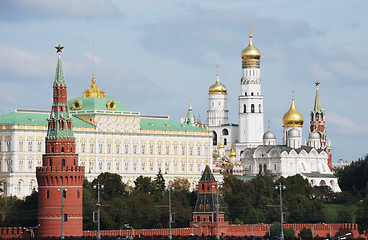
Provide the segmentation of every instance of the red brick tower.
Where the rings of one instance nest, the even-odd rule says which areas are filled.
[[[328,158],[328,165],[330,169],[332,169],[331,160],[332,154],[332,150],[331,146],[327,146],[327,142],[325,126],[325,111],[321,106],[318,87],[321,84],[318,82],[315,83],[316,87],[316,93],[314,107],[311,113],[310,128],[310,132],[318,132],[320,136],[320,145],[322,149],[326,149],[329,157]]]
[[[207,164],[201,178],[198,183],[198,188],[199,192],[194,212],[193,213],[193,222],[207,222],[211,223],[216,222],[216,214],[218,213],[219,222],[224,222],[224,213],[221,208],[220,203],[218,200],[217,186],[218,187],[217,183],[211,171],[210,167]]]
[[[59,45],[56,49],[58,54],[59,52],[55,79],[53,85],[53,103],[51,113],[48,122],[48,130],[46,138],[46,152],[43,156],[42,167],[36,167],[36,173],[39,191],[38,202],[38,219],[39,227],[37,233],[37,237],[82,236],[82,186],[84,178],[84,167],[78,166],[78,156],[75,152],[75,140],[72,125],[72,117],[68,110],[67,99],[67,87],[64,79],[60,54],[63,48]],[[62,223],[62,212],[64,216]]]

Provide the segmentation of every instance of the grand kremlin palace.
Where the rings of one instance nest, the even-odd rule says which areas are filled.
[[[166,181],[171,181],[177,177],[183,177],[189,180],[191,189],[195,188],[203,170],[206,164],[212,166],[212,131],[176,121],[170,120],[168,116],[146,116],[139,113],[130,111],[116,98],[106,97],[104,91],[96,86],[96,80],[93,75],[91,87],[83,92],[83,97],[74,98],[68,101],[69,111],[72,115],[73,127],[76,144],[76,151],[79,155],[79,165],[84,166],[86,170],[86,178],[90,181],[103,172],[117,173],[122,176],[122,181],[132,186],[136,178],[141,175],[154,178],[160,169]],[[17,109],[13,112],[0,116],[0,178],[3,195],[22,197],[29,195],[33,190],[37,190],[36,171],[36,166],[42,166],[42,155],[45,151],[45,137],[47,133],[50,111],[22,110]]]

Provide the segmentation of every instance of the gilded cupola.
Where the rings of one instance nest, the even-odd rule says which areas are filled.
[[[294,101],[294,98],[292,98],[292,103],[290,108],[285,114],[283,117],[282,121],[284,126],[293,127],[293,126],[298,127],[299,127],[303,126],[303,122],[304,120],[302,114],[296,109]]]
[[[241,57],[243,61],[247,61],[254,60],[259,61],[261,57],[261,54],[259,50],[253,46],[252,39],[252,34],[250,34],[249,37],[249,45],[242,51],[241,56]]]
[[[208,92],[211,94],[225,94],[227,93],[227,89],[224,85],[220,83],[219,78],[218,69],[218,65],[217,67],[217,76],[216,83],[210,86]]]
[[[236,156],[236,152],[234,151],[234,147],[232,144],[232,148],[230,153],[229,154],[229,158],[235,158]]]
[[[94,76],[93,74],[92,83],[91,87],[84,91],[83,93],[83,97],[106,97],[104,91],[102,89],[98,88],[96,84],[96,80]]]

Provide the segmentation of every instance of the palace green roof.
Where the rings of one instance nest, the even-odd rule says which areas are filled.
[[[92,111],[96,110],[111,111],[128,111],[128,110],[120,101],[115,98],[105,97],[76,97],[78,98],[69,99],[68,104],[70,111],[77,111],[75,112],[82,111]],[[81,109],[79,110],[71,110],[73,109],[73,105],[76,100],[78,100],[79,101],[81,105]],[[109,110],[107,105],[111,100],[115,103],[116,109],[114,110]]]
[[[168,119],[164,119],[146,118],[141,118],[140,121],[140,125],[141,129],[152,130],[168,130],[189,131],[210,131],[205,129],[204,129],[190,125],[183,123],[182,123]]]
[[[0,116],[0,125],[40,125],[47,126],[50,113],[30,112],[12,112],[7,114]],[[73,116],[72,115],[73,126],[76,127],[94,127],[94,125]]]
[[[38,112],[13,112],[0,116],[0,125],[36,125],[47,126],[50,113],[46,112]],[[182,123],[168,119],[144,118],[140,118],[140,128],[148,130],[150,129],[155,130],[169,130],[192,131],[210,131],[205,129],[204,129]],[[76,127],[95,127],[94,125],[87,122],[77,117],[72,116],[73,126]]]

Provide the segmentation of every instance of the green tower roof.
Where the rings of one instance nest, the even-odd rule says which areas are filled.
[[[201,182],[216,182],[216,181],[213,175],[209,166],[207,164],[204,171],[202,174],[202,176],[200,180],[198,181]]]

